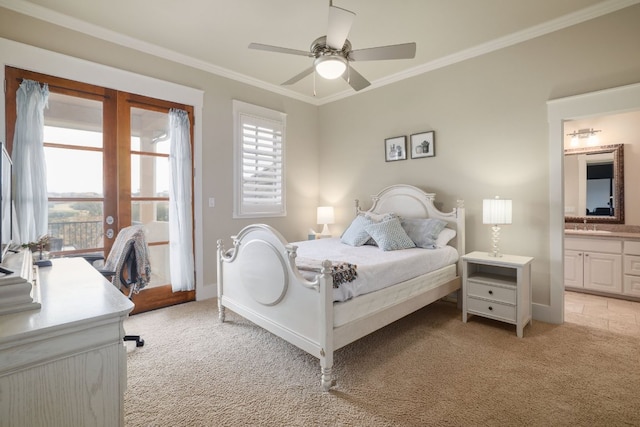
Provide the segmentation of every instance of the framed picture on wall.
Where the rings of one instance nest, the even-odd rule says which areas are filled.
[[[406,151],[407,147],[407,136],[399,136],[385,139],[385,161],[388,162],[394,161],[403,160],[407,159],[407,155]]]
[[[426,132],[419,133],[410,135],[410,143],[411,157],[412,159],[416,158],[433,157],[435,156],[435,131],[430,131]]]

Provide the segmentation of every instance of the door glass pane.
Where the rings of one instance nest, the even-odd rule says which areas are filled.
[[[161,286],[170,284],[170,272],[169,268],[170,264],[169,253],[169,244],[162,244],[160,245],[155,245],[149,246],[149,260],[151,267],[151,279],[148,287]]]
[[[50,129],[45,131],[44,143],[54,143],[87,147],[102,148],[103,144],[102,130],[103,126],[103,105],[101,101],[92,100],[51,92],[48,99],[48,106],[45,110],[45,126]]]
[[[169,201],[131,201],[131,211],[132,225],[145,224],[157,224],[153,227],[154,235],[147,235],[147,239],[154,242],[161,241],[169,241],[168,215]]]
[[[48,227],[52,252],[89,249],[93,251],[103,247],[104,178],[103,173],[103,102],[52,92],[49,96],[48,107],[44,111],[44,151],[47,173],[47,187],[49,200],[48,209],[49,222]]]
[[[103,202],[90,202],[82,201],[72,202],[66,201],[64,202],[49,202],[49,234],[51,237],[51,251],[55,252],[59,251],[85,249],[101,248],[103,244]]]
[[[168,117],[167,113],[148,110],[132,107],[131,112],[131,150],[153,153],[169,154],[169,140]]]
[[[131,192],[133,197],[169,197],[169,159],[165,156],[156,156],[131,154]]]
[[[103,157],[101,152],[52,147],[44,147],[47,170],[47,188],[49,197],[103,197]]]
[[[170,276],[169,245],[166,243],[169,239],[168,206],[168,201],[132,201],[131,205],[132,215],[132,224],[143,224],[147,241],[149,245],[149,251],[152,275],[149,287],[162,285],[166,285],[170,283]]]

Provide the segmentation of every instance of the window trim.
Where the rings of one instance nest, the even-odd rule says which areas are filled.
[[[233,183],[234,195],[233,218],[286,217],[286,161],[286,113],[250,104],[237,100],[233,100],[234,146],[234,176]],[[256,123],[272,122],[277,126],[281,127],[281,137],[282,161],[280,181],[281,189],[281,199],[280,203],[267,204],[263,205],[263,209],[258,209],[254,206],[250,207],[243,202],[243,122],[248,118],[255,118]]]

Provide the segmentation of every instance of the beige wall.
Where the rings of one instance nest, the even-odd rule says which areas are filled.
[[[382,187],[398,182],[405,182],[436,192],[444,210],[453,209],[456,199],[464,199],[467,212],[467,250],[489,250],[491,230],[481,222],[481,199],[495,195],[513,199],[513,225],[503,227],[500,246],[503,252],[534,256],[533,273],[533,301],[539,304],[549,304],[549,185],[549,146],[546,101],[553,99],[633,83],[640,81],[640,5],[511,47],[327,105],[320,108],[320,122],[332,124],[321,128],[320,188],[323,201],[336,204],[338,217],[343,228],[348,224],[353,198],[365,199]],[[385,163],[383,153],[384,138],[414,133],[427,130],[436,130],[436,157]]]
[[[264,220],[281,230],[287,239],[301,239],[314,221],[316,204],[334,204],[338,223],[333,228],[335,234],[347,226],[353,213],[353,198],[358,198],[368,207],[368,197],[387,185],[403,182],[436,192],[443,210],[453,209],[456,199],[464,199],[467,210],[467,250],[487,250],[491,232],[481,221],[481,199],[497,195],[514,200],[513,224],[503,228],[501,247],[503,252],[533,256],[534,303],[549,303],[549,187],[549,142],[546,101],[640,81],[640,6],[635,6],[567,29],[372,91],[365,92],[317,108],[273,93],[141,53],[28,18],[0,8],[0,37],[204,90],[202,162],[202,198],[216,197],[216,208],[202,207],[204,243],[204,282],[215,283],[215,240],[236,232],[249,221],[232,220],[232,151],[231,102],[233,98],[287,112],[287,172],[288,218]],[[426,131],[436,131],[436,157],[385,163],[383,152],[384,138]]]

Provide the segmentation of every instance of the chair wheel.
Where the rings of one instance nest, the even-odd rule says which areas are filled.
[[[136,347],[140,347],[144,346],[144,340],[142,339],[138,339],[140,340],[136,340]]]

